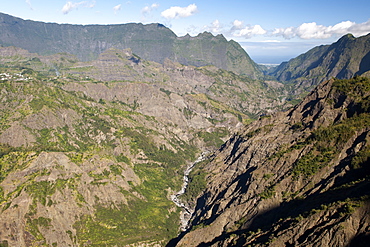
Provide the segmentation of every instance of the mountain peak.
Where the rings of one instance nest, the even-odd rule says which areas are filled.
[[[339,39],[337,39],[339,40],[332,45],[339,44],[337,45],[343,44],[344,44],[344,45],[348,43],[348,42],[355,41],[356,39],[353,34],[349,33],[343,36]]]

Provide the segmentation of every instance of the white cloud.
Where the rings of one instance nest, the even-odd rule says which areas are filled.
[[[337,24],[333,26],[329,26],[327,29],[328,34],[329,33],[338,34],[343,34],[343,30],[347,30],[351,27],[355,25],[356,25],[356,23],[349,21],[344,21],[342,22]]]
[[[30,0],[26,0],[25,2],[26,2],[31,10],[33,10],[33,8]]]
[[[235,20],[227,25],[225,25],[218,20],[214,21],[208,25],[201,27],[190,26],[187,30],[189,33],[195,35],[201,32],[208,31],[214,34],[223,33],[226,37],[238,39],[249,39],[256,36],[276,36],[288,39],[297,38],[305,40],[320,40],[324,39],[337,38],[351,32],[356,37],[370,33],[370,19],[366,22],[357,24],[357,23],[349,21],[343,21],[334,25],[328,26],[317,24],[316,22],[304,23],[296,27],[276,28],[273,30],[265,30],[261,25],[254,25],[244,24],[243,21]],[[277,43],[279,42],[276,40],[270,40],[264,42]],[[171,18],[177,18],[174,14]]]
[[[344,35],[348,33],[351,33],[356,36],[361,36],[370,33],[370,20],[363,23],[357,24],[354,22],[348,21],[344,21],[331,26],[318,25],[316,22],[304,23],[297,27],[280,28],[276,28],[272,33],[272,34],[277,36],[281,36],[287,39],[290,39],[296,37],[303,39],[326,39],[330,38]]]
[[[243,28],[243,22],[238,20],[234,20],[233,24],[233,28],[238,29],[239,29],[239,30]]]
[[[263,29],[260,25],[256,25],[252,26],[247,26],[241,29],[234,32],[234,36],[239,37],[241,37],[250,38],[256,35],[262,35],[267,33],[267,31]]]
[[[232,34],[231,35],[235,37],[239,37],[250,38],[256,35],[262,35],[267,33],[267,31],[263,29],[260,25],[253,25],[255,26],[247,25],[245,26],[243,22],[238,20],[234,20],[231,28],[228,32]]]
[[[186,29],[188,34],[193,35],[198,35],[199,33],[206,32],[210,32],[214,34],[214,35],[223,33],[224,34],[226,33],[224,27],[224,26],[220,21],[216,19],[211,23],[209,25],[205,25],[201,27],[199,26],[191,25]]]
[[[113,7],[113,9],[115,14],[117,14],[117,12],[121,10],[121,6],[123,5],[119,4]]]
[[[290,27],[286,28],[275,28],[275,30],[271,33],[274,35],[278,36],[282,36],[286,39],[290,39],[290,38],[294,37],[294,27]]]
[[[368,21],[363,23],[352,25],[352,26],[348,28],[348,31],[356,36],[360,36],[365,35],[369,33],[370,33],[370,18]]]
[[[74,9],[76,9],[81,6],[82,7],[89,8],[93,8],[95,5],[95,1],[88,2],[88,1],[77,2],[73,2],[69,1],[63,6],[62,11],[63,14],[67,14],[73,10]]]
[[[218,21],[220,20],[217,20],[213,21],[210,27],[206,29],[210,29],[212,33],[218,33],[222,32],[222,26],[220,22]]]
[[[330,38],[331,34],[330,34],[326,32],[327,28],[326,27],[322,25],[318,25],[314,22],[310,23],[304,23],[299,26],[296,30],[296,35],[299,37],[303,39],[325,39]]]
[[[79,7],[78,6],[78,4],[76,3],[68,2],[63,6],[62,10],[63,14],[67,14],[75,8]]]
[[[231,27],[230,25],[225,25],[218,20],[216,18],[211,24],[207,25],[206,25],[201,28],[195,26],[191,26],[187,29],[188,33],[195,35],[202,32],[206,31],[210,32],[214,34],[219,34],[221,33],[228,37],[243,37],[248,39],[254,36],[258,35],[262,35],[267,33],[267,31],[263,29],[260,25],[253,25],[255,26],[247,25],[245,26],[242,21],[236,20],[235,20],[231,23]]]
[[[185,7],[174,6],[166,10],[161,13],[161,16],[167,19],[173,19],[177,18],[188,17],[194,15],[197,11],[198,10],[196,5],[194,4],[190,4],[189,6]]]
[[[160,6],[158,5],[160,4],[154,3],[152,5],[148,6],[146,6],[141,10],[142,14],[146,14],[149,13]]]

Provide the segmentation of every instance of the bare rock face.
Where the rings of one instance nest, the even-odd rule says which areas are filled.
[[[248,126],[230,138],[202,169],[206,174],[207,187],[197,198],[190,229],[171,242],[169,246],[286,246],[315,246],[319,245],[344,246],[368,240],[370,223],[369,212],[369,149],[370,136],[369,115],[369,79],[359,78],[348,81],[331,80],[321,84],[297,106],[293,110],[264,117]]]
[[[24,127],[20,125],[16,122],[9,128],[4,131],[0,136],[0,142],[12,146],[16,147],[25,146],[29,146],[34,142],[36,141],[35,137],[27,131]]]

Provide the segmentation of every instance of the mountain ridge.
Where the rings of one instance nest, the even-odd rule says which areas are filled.
[[[310,90],[320,83],[333,77],[340,79],[349,79],[355,76],[368,76],[370,69],[370,34],[356,38],[351,34],[346,34],[332,44],[328,45],[323,45],[315,47],[310,50],[287,62],[280,64],[270,75],[274,76],[279,81],[285,83],[291,83],[297,92],[301,92],[304,90]]]
[[[262,73],[257,66],[239,44],[227,40],[221,35],[214,36],[206,32],[194,37],[187,36],[181,37],[177,37],[175,33],[168,28],[161,24],[149,24],[145,25],[140,23],[119,24],[111,25],[79,25],[36,22],[28,20],[23,20],[6,14],[0,13],[0,45],[7,46],[16,46],[41,55],[50,55],[56,53],[65,52],[76,55],[82,61],[89,61],[97,58],[98,54],[112,47],[120,49],[130,48],[136,54],[144,59],[161,63],[167,58],[188,65],[202,66],[207,65],[215,65],[220,68],[232,71],[238,74],[245,74],[253,78],[262,78]]]

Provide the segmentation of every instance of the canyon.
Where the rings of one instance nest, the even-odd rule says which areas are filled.
[[[370,35],[354,38],[350,33],[331,45],[317,47],[275,68],[266,68],[253,62],[237,42],[205,32],[195,36],[178,37],[168,28],[160,24],[84,25],[68,25],[29,21],[0,13],[0,223],[0,246],[315,246],[319,245],[342,246],[362,246],[369,241],[369,71]]]

